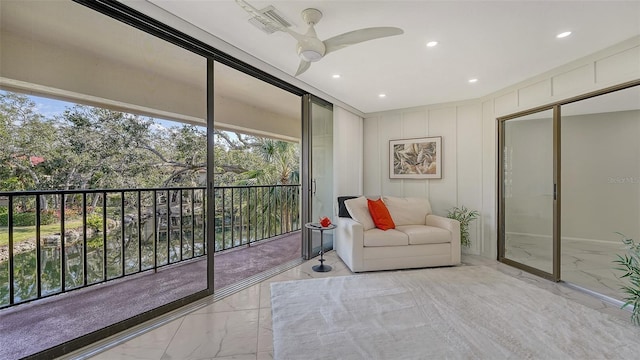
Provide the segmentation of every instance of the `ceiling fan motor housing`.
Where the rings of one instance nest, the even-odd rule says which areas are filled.
[[[282,16],[275,12],[275,8],[271,6],[262,10],[257,9],[243,0],[235,0],[240,6],[252,16],[252,23],[255,23],[268,32],[281,31],[287,33],[297,40],[296,51],[301,60],[295,76],[302,74],[309,68],[312,62],[316,62],[322,59],[324,55],[349,46],[363,42],[389,36],[399,35],[403,33],[403,30],[395,27],[375,27],[365,28],[347,32],[322,41],[317,36],[314,26],[322,19],[323,15],[320,10],[313,8],[308,8],[302,11],[301,15],[303,19],[308,26],[306,33],[302,34],[290,29],[289,30],[290,22],[280,22]]]
[[[317,38],[311,37],[305,37],[298,42],[297,47],[297,52],[300,57],[304,60],[310,62],[314,62],[319,60],[325,55],[326,49],[324,43]]]

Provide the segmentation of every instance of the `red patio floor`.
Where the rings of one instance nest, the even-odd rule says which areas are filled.
[[[199,291],[206,288],[206,258],[196,260],[163,268],[154,273],[151,271],[106,283],[1,310],[0,318],[0,359],[19,359],[33,354],[132,317]],[[299,231],[246,247],[239,248],[214,255],[214,291],[230,286],[242,280],[301,257],[301,233]]]

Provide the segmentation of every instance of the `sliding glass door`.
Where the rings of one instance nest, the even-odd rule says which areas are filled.
[[[546,277],[553,277],[554,242],[553,238],[554,228],[555,185],[554,178],[554,131],[553,108],[506,120],[502,124],[502,190],[502,245],[500,255],[501,259],[507,262],[514,262]]]
[[[563,280],[613,298],[620,299],[624,297],[621,288],[625,281],[619,278],[623,273],[615,270],[612,261],[624,253],[625,249],[621,241],[623,235],[636,240],[640,239],[640,143],[638,139],[640,135],[640,86],[631,88],[568,104],[563,106],[561,119],[563,206],[561,219],[562,229],[562,252],[561,259]]]
[[[303,193],[306,197],[303,201],[303,208],[304,222],[317,222],[319,218],[325,216],[332,218],[334,198],[333,191],[333,110],[332,105],[318,98],[311,96],[304,96],[303,101],[303,158],[308,160],[303,162]],[[321,244],[325,252],[333,248],[333,231],[324,232],[324,239],[320,240],[320,232],[303,229],[303,251],[306,259],[319,255]]]
[[[205,57],[134,27],[124,23],[72,1],[4,1],[0,1],[0,53],[0,120],[0,139],[0,213],[6,219],[0,226],[0,278],[0,359],[52,358],[134,326],[211,294],[212,248],[205,231],[213,221],[208,211],[207,184],[207,131],[213,121],[208,112],[211,73]],[[118,11],[111,7],[101,9],[108,13]]]
[[[615,259],[627,252],[622,238],[638,239],[640,232],[638,221],[640,217],[640,145],[637,140],[640,135],[640,87],[636,81],[531,111],[517,114],[499,119],[499,249],[499,260],[527,271],[555,281],[564,281],[614,299],[622,300],[624,296],[620,289],[626,282],[620,278],[624,273],[616,269]]]

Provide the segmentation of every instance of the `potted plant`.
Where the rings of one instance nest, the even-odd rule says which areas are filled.
[[[623,291],[627,296],[624,298],[625,302],[622,307],[633,306],[633,310],[631,320],[633,324],[640,326],[640,244],[636,244],[633,239],[628,238],[624,235],[619,233],[622,237],[622,241],[625,245],[626,253],[622,256],[618,254],[618,259],[614,260],[614,262],[621,265],[615,269],[625,273],[619,277],[622,278],[628,278],[630,285],[621,287]]]
[[[479,216],[479,212],[475,210],[470,210],[463,206],[458,208],[457,206],[452,208],[448,211],[447,217],[453,219],[460,221],[460,229],[461,245],[467,247],[471,246],[469,235],[469,230],[468,230],[470,222],[474,220]]]

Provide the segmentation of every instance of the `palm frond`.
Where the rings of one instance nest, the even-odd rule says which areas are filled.
[[[627,252],[623,255],[617,254],[617,259],[613,260],[613,262],[620,265],[614,269],[620,271],[625,274],[618,276],[622,279],[627,279],[631,285],[622,286],[621,289],[627,296],[623,299],[625,302],[622,306],[622,308],[629,306],[633,307],[631,318],[633,324],[640,326],[640,244],[636,244],[634,240],[621,233],[616,233],[622,236],[622,241],[625,246]]]

